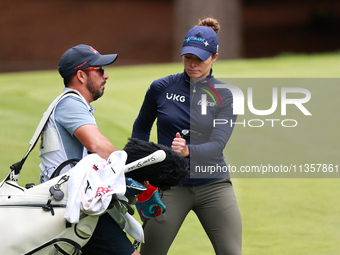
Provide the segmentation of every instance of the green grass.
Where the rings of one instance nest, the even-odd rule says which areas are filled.
[[[276,178],[257,178],[266,176],[240,175],[247,178],[232,178],[242,217],[243,227],[243,254],[247,255],[326,254],[338,254],[340,234],[340,206],[338,202],[339,178],[308,178],[317,176],[310,173],[297,175],[298,178],[284,178],[293,176],[278,175],[270,176]],[[303,86],[312,92],[312,99],[306,106],[312,113],[312,117],[304,117],[300,112],[289,109],[291,115],[284,117],[275,114],[276,118],[296,118],[300,122],[296,128],[269,127],[255,128],[237,126],[225,150],[227,162],[236,167],[243,165],[277,164],[328,163],[339,164],[339,137],[338,133],[339,119],[339,87],[336,79],[326,79]],[[52,99],[61,93],[63,87],[61,79],[56,70],[49,71],[0,74],[0,178],[4,178],[9,170],[9,166],[22,158],[28,147],[28,143],[43,113]],[[173,73],[181,72],[183,68],[181,63],[119,67],[114,65],[106,70],[110,74],[104,97],[92,104],[97,108],[95,113],[98,125],[102,131],[115,145],[119,150],[123,147],[131,133],[133,122],[137,115],[146,90],[153,80]],[[218,78],[340,78],[340,53],[314,55],[290,55],[266,59],[219,61],[214,64],[214,75]],[[195,215],[190,212],[170,250],[169,255],[180,254],[214,254],[212,247]],[[40,172],[38,150],[34,149],[24,166],[19,182],[22,186],[28,182],[38,182]],[[262,92],[253,100],[266,106],[269,102],[266,87],[257,82],[254,91]],[[256,118],[248,113],[237,120]],[[151,139],[156,142],[154,130]]]

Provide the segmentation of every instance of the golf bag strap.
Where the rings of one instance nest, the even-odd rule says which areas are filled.
[[[79,159],[73,158],[75,159],[69,159],[60,164],[57,168],[53,173],[50,178],[51,179],[55,177],[60,175],[61,170],[68,165],[72,164],[74,166],[81,160]]]
[[[44,128],[48,121],[50,116],[58,103],[66,94],[70,94],[71,93],[76,94],[81,97],[81,94],[77,91],[72,89],[68,89],[70,90],[65,91],[51,102],[51,103],[47,109],[44,113],[42,118],[39,123],[29,143],[30,145],[27,151],[22,160],[10,166],[11,171],[5,180],[6,181],[10,179],[11,179],[11,175],[18,176],[29,154],[34,148],[39,139],[40,136]]]

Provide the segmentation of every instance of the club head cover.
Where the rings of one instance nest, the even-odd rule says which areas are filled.
[[[164,213],[166,211],[166,207],[161,200],[158,190],[158,188],[151,185],[147,185],[147,190],[142,193],[138,195],[138,200],[136,204],[136,207],[142,221],[145,222]]]
[[[158,150],[163,150],[166,154],[166,158],[161,162],[149,165],[133,171],[129,172],[125,174],[126,177],[130,177],[135,180],[141,183],[145,181],[149,181],[152,186],[161,188],[163,190],[178,184],[188,176],[189,172],[188,159],[181,156],[175,152],[169,147],[163,145],[145,141],[135,138],[130,138],[128,142],[123,149],[128,155],[127,159],[126,164],[130,163],[139,159],[145,157]]]
[[[142,193],[148,189],[145,186],[129,177],[127,177],[125,178],[126,184],[126,191],[125,195],[132,196],[138,195]]]

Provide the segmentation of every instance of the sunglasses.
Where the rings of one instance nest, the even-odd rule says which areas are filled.
[[[100,66],[96,67],[91,67],[84,69],[81,70],[85,72],[94,71],[99,71],[101,75],[104,75],[105,69],[104,71],[104,67]],[[75,72],[74,77],[76,74]]]

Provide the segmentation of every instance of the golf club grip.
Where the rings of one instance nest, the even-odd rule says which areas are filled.
[[[154,152],[147,156],[125,165],[124,170],[125,173],[127,173],[146,166],[157,163],[161,162],[166,158],[166,154],[164,150],[158,150]]]

